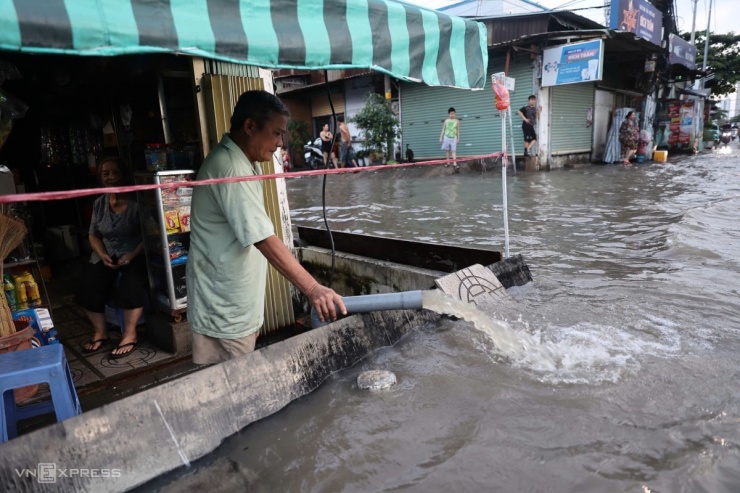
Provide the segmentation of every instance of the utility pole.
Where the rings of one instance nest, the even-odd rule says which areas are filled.
[[[697,6],[698,0],[692,0],[694,5],[693,6],[693,17],[692,24],[690,41],[691,45],[694,45],[695,39],[695,28],[696,22]]]
[[[711,12],[712,0],[710,0],[709,7],[708,17],[707,22],[707,29],[705,33],[705,37],[704,58],[702,67],[702,71],[706,71],[708,53],[709,39],[709,34],[711,19]],[[698,0],[692,0],[694,4],[693,20],[692,25],[691,40],[691,44],[694,45],[695,37],[695,27],[697,6]],[[696,80],[694,84],[694,89],[699,89],[699,80]],[[702,89],[704,84],[702,84]]]
[[[707,66],[707,62],[709,43],[709,38],[711,18],[712,0],[709,0],[709,7],[707,23],[707,27],[705,39],[704,56],[702,68],[702,71],[705,71]]]

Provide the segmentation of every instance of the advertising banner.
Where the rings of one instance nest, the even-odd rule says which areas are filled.
[[[545,49],[543,56],[542,83],[543,87],[602,80],[603,48],[603,40],[590,41],[563,45]]]
[[[696,64],[697,48],[693,45],[674,34],[669,34],[669,64],[679,64],[684,66],[691,70],[696,70]]]
[[[674,100],[668,103],[667,114],[667,137],[669,146],[678,146],[685,147],[691,144],[696,134],[696,108],[695,101],[691,100],[683,101]]]
[[[648,0],[612,0],[611,4],[610,25],[610,29],[630,32],[634,33],[639,37],[647,40],[657,45],[661,45],[662,33],[662,13],[655,8]]]

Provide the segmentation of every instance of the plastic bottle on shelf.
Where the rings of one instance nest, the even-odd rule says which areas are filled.
[[[38,285],[30,271],[25,271],[20,274],[14,275],[13,278],[15,282],[16,294],[18,302],[19,308],[22,309],[39,306],[43,303],[42,302]]]
[[[146,166],[149,171],[155,172],[165,170],[167,166],[167,150],[160,144],[146,144],[145,154]]]
[[[5,274],[3,278],[3,285],[4,293],[10,309],[12,311],[18,310],[18,303],[16,295],[16,289],[9,275]]]

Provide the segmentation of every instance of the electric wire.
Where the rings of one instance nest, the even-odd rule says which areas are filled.
[[[322,207],[323,219],[329,238],[331,249],[331,267],[328,285],[331,289],[335,273],[335,246],[332,232],[327,220],[326,201],[326,192],[327,174],[324,173],[322,187]],[[336,140],[337,129],[337,125],[335,109],[332,101],[331,92],[329,86],[328,71],[324,70],[325,85],[327,94],[328,101],[330,106],[334,131],[332,134],[332,145],[330,151],[325,159],[324,166],[325,170],[329,168],[329,164]]]

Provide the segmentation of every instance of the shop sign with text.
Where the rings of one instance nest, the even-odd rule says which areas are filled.
[[[611,4],[610,29],[635,33],[639,37],[647,40],[657,45],[661,45],[662,33],[662,13],[646,0],[612,0]]]
[[[569,44],[544,49],[543,59],[542,86],[544,87],[602,80],[603,44],[602,40],[591,41]]]

